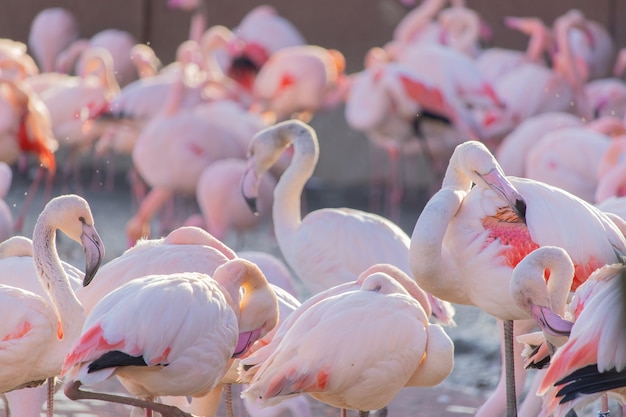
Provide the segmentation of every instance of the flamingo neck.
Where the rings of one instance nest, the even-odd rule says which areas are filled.
[[[71,345],[80,335],[85,315],[83,308],[70,285],[69,280],[61,264],[58,254],[55,241],[56,235],[56,228],[52,226],[48,215],[43,213],[36,224],[33,234],[33,257],[37,274],[43,287],[47,292],[57,313],[59,322],[58,333],[61,345]]]
[[[293,142],[294,153],[290,164],[282,175],[275,188],[274,194],[273,217],[276,237],[280,240],[281,236],[285,236],[291,232],[295,231],[302,221],[301,208],[301,199],[305,184],[312,175],[318,160],[318,144],[316,139],[309,134],[303,134],[295,138]]]
[[[462,280],[463,275],[449,261],[450,256],[443,256],[443,240],[449,224],[460,208],[466,193],[457,189],[450,187],[439,190],[428,202],[417,219],[411,239],[409,254],[409,261],[413,277],[421,288],[435,296],[453,302],[461,304],[472,304],[464,291],[464,286]]]

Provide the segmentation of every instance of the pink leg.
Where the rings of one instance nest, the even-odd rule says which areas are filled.
[[[172,193],[171,191],[159,188],[153,188],[143,200],[137,212],[127,223],[126,228],[127,236],[129,240],[129,246],[133,246],[137,240],[143,237],[149,237],[150,223],[151,220],[164,204],[172,198]]]

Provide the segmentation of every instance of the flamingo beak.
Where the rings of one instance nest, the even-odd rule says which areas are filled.
[[[83,224],[83,232],[81,235],[81,242],[86,260],[85,275],[83,281],[83,286],[87,286],[91,281],[100,267],[104,254],[104,246],[94,226],[92,225]]]
[[[261,327],[252,331],[239,333],[239,337],[235,351],[232,356],[234,358],[238,358],[242,356],[247,352],[250,347],[259,337],[261,333]]]
[[[525,200],[513,185],[498,168],[491,169],[491,171],[484,175],[478,174],[487,184],[492,189],[500,194],[505,198],[509,205],[518,215],[526,223],[526,208],[527,208]]]
[[[569,336],[573,325],[573,323],[562,318],[548,307],[535,305],[531,305],[531,314],[533,318],[545,332],[554,336]]]
[[[255,215],[259,214],[257,205],[258,183],[259,182],[258,177],[254,168],[253,161],[254,160],[250,159],[247,167],[242,177],[240,185],[242,195],[247,204],[250,209]]]

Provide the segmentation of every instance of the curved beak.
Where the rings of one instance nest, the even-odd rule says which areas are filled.
[[[489,173],[482,175],[478,174],[487,184],[492,189],[502,195],[506,200],[511,208],[516,212],[523,222],[526,222],[526,203],[524,199],[514,186],[498,168],[494,168]]]
[[[252,331],[244,332],[240,333],[239,336],[236,348],[231,358],[238,358],[244,355],[248,351],[250,347],[259,337],[262,329],[259,328]]]
[[[83,224],[83,232],[81,235],[81,242],[86,260],[85,275],[83,281],[83,286],[87,286],[91,281],[100,267],[104,254],[104,246],[94,226],[92,225]]]
[[[540,326],[547,333],[554,336],[569,336],[573,325],[573,323],[560,317],[560,316],[547,307],[535,305],[531,305],[531,314],[533,318]]]
[[[248,165],[242,177],[240,185],[241,192],[243,197],[251,211],[256,215],[258,215],[257,198],[258,190],[258,186],[259,180],[253,165],[253,161],[249,159]]]

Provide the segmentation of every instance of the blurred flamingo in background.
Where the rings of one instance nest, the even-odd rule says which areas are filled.
[[[38,165],[36,176],[28,190],[21,208],[15,220],[14,227],[16,231],[21,230],[27,210],[29,209],[43,176],[47,173],[47,182],[44,199],[49,199],[50,190],[56,169],[56,160],[54,152],[58,149],[58,143],[53,133],[50,113],[46,106],[36,94],[24,83],[7,79],[0,79],[0,108],[2,116],[0,120],[0,160],[11,165],[18,163],[21,171],[25,170],[28,159],[32,154],[36,157]]]
[[[79,24],[75,16],[70,10],[60,7],[49,7],[40,11],[31,22],[28,39],[28,48],[42,72],[54,72],[56,69],[56,62],[57,58],[70,44],[78,39],[80,35]]]

